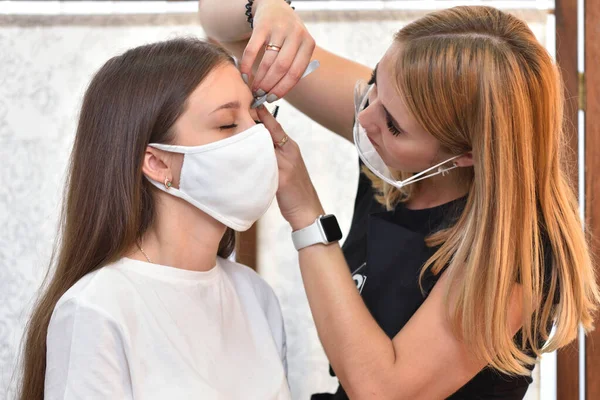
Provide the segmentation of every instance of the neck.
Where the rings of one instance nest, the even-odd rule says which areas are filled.
[[[462,168],[451,171],[447,176],[438,175],[424,180],[418,183],[418,186],[405,205],[409,209],[425,209],[435,207],[452,201],[462,197],[468,194],[469,188],[468,181],[460,171]]]
[[[143,261],[148,261],[147,257],[154,263],[182,269],[200,271],[207,271],[215,267],[219,244],[225,232],[226,228],[223,224],[182,200],[174,198],[162,198],[156,202],[157,206],[155,221],[143,236],[140,244],[146,256],[135,246],[130,253],[129,257]]]

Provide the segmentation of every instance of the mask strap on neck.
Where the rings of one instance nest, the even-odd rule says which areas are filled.
[[[438,164],[431,167],[406,179],[406,180],[399,182],[403,185],[420,181],[424,179],[432,177],[438,175],[446,176],[450,171],[458,167],[455,163],[451,166],[445,168],[442,166],[460,157],[462,155],[458,155]],[[426,173],[436,169],[438,171],[428,174]]]

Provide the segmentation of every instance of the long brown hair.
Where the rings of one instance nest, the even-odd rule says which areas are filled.
[[[512,374],[529,374],[526,366],[534,361],[528,354],[528,348],[537,356],[565,345],[575,338],[580,323],[587,332],[593,328],[593,314],[600,300],[594,269],[578,213],[577,201],[566,175],[563,102],[563,88],[559,71],[550,56],[524,22],[513,16],[491,7],[457,7],[432,13],[406,26],[395,35],[395,42],[400,44],[394,72],[398,93],[422,127],[440,141],[442,147],[452,154],[462,154],[472,149],[474,164],[469,176],[470,188],[464,211],[454,226],[431,235],[426,241],[430,246],[442,246],[424,265],[421,275],[429,268],[437,274],[446,266],[459,293],[451,316],[455,330],[479,358],[498,370]],[[522,289],[522,343],[515,343],[508,321],[509,302],[517,281]],[[391,208],[418,192],[418,184],[403,193],[372,177],[382,203]],[[544,267],[545,247],[551,247],[552,265]],[[544,347],[537,338],[547,341],[553,321],[556,330]]]
[[[51,265],[55,264],[54,272],[37,303],[27,328],[23,357],[23,374],[18,396],[22,400],[43,399],[46,362],[46,338],[49,322],[56,303],[65,292],[85,275],[123,257],[151,225],[155,216],[154,188],[142,175],[143,157],[148,143],[168,143],[174,139],[173,125],[185,109],[187,98],[216,66],[234,61],[224,50],[212,44],[189,38],[172,40],[137,47],[111,59],[95,74],[84,96],[70,162],[61,216],[59,237]],[[219,256],[228,257],[233,250],[235,239],[234,232],[228,229],[219,246]]]

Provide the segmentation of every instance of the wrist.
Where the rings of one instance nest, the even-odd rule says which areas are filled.
[[[314,207],[310,209],[304,210],[295,214],[288,219],[292,229],[294,232],[305,228],[313,224],[318,217],[325,214],[323,208],[319,206],[320,207]]]
[[[292,241],[296,250],[300,251],[302,249],[316,245],[328,245],[339,242],[343,236],[336,217],[332,214],[326,215],[319,214],[310,224],[300,229],[292,231]],[[306,214],[307,220],[308,220],[310,214]],[[298,225],[299,227],[303,225]]]
[[[272,2],[275,0],[253,0],[252,7],[252,15],[254,16],[259,8],[263,7],[264,6],[268,6],[269,1],[270,2]]]
[[[256,14],[260,9],[264,7],[275,6],[281,6],[283,3],[290,7],[291,7],[294,11],[295,7],[291,6],[291,0],[248,0],[247,5],[250,4],[250,11],[249,9],[250,14],[249,18],[253,19]]]

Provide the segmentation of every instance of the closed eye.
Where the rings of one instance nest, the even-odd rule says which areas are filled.
[[[220,130],[224,130],[233,129],[237,127],[238,125],[234,123],[234,124],[227,125],[221,126],[219,128]]]
[[[405,132],[395,126],[390,115],[386,112],[385,111],[387,126],[389,131],[395,136],[397,136]]]

